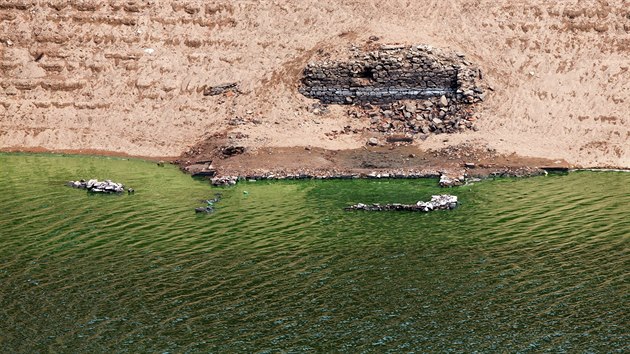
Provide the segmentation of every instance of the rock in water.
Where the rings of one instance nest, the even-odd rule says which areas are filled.
[[[201,207],[195,208],[195,212],[198,213],[210,213],[214,212],[214,208],[213,208],[209,206],[205,207]]]
[[[88,181],[83,180],[77,181],[70,181],[65,184],[74,188],[86,189],[90,192],[97,193],[123,193],[125,190],[123,184],[114,182],[110,180],[100,181],[96,179],[91,179]],[[133,193],[133,189],[131,187],[129,193]]]
[[[198,213],[210,213],[214,212],[214,204],[219,202],[222,198],[222,194],[220,193],[215,193],[215,198],[201,201],[206,203],[208,204],[204,207],[199,207],[195,208],[195,212]]]
[[[381,211],[410,211],[427,212],[435,210],[448,210],[456,208],[458,204],[458,200],[457,196],[449,195],[433,195],[430,201],[426,202],[420,201],[413,205],[399,204],[399,203],[380,205],[382,204],[365,204],[361,203],[345,208],[347,210]]]

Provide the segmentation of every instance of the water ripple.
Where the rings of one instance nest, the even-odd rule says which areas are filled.
[[[471,352],[475,351],[622,352],[628,349],[628,244],[630,232],[630,175],[614,173],[582,173],[517,180],[501,179],[455,189],[463,205],[454,211],[427,214],[343,212],[342,207],[359,202],[416,202],[441,191],[433,181],[332,181],[247,183],[225,190],[214,214],[197,215],[191,210],[216,192],[204,182],[191,179],[171,167],[159,168],[148,162],[98,158],[0,154],[0,245],[0,349],[9,352],[57,351],[176,352],[301,352],[305,351],[378,352]],[[80,178],[110,178],[135,187],[136,195],[100,196],[62,186],[65,180]]]

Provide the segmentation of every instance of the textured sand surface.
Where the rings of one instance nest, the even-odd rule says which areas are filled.
[[[272,146],[313,146],[331,149],[355,148],[366,144],[364,135],[343,135],[332,138],[324,134],[347,126],[360,127],[368,124],[346,117],[344,107],[333,107],[325,116],[315,116],[306,109],[314,102],[301,96],[296,90],[302,67],[318,53],[344,53],[352,44],[363,45],[371,35],[380,37],[379,43],[427,44],[460,52],[484,69],[486,82],[494,89],[480,108],[477,132],[434,136],[417,144],[428,149],[470,141],[495,148],[501,153],[514,153],[525,156],[555,158],[586,166],[630,166],[630,1],[467,0],[437,1],[383,0],[217,1],[36,1],[0,0],[0,149],[34,148],[88,150],[102,150],[146,156],[175,156],[211,134],[231,128],[235,142],[251,147]],[[233,95],[203,96],[203,88],[238,81],[241,92]],[[229,122],[238,117],[253,123],[233,127]]]

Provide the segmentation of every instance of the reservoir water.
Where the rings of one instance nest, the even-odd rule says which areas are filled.
[[[172,166],[160,167],[145,161],[92,157],[18,154],[0,154],[0,352],[151,352],[155,353],[238,352],[626,352],[630,351],[629,314],[630,174],[581,172],[536,178],[490,180],[448,191],[458,196],[462,204],[455,210],[425,214],[404,212],[345,212],[342,207],[356,203],[391,202],[414,203],[441,192],[435,180],[294,181],[242,183],[233,188],[212,189],[206,181],[193,179]],[[134,195],[94,195],[64,186],[65,181],[83,178],[112,179],[137,189]],[[198,215],[192,210],[219,191],[224,194],[214,214]]]

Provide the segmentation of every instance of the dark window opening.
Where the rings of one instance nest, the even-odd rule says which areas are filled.
[[[358,77],[361,78],[373,79],[374,77],[374,71],[372,67],[364,67],[362,71],[357,74]]]

